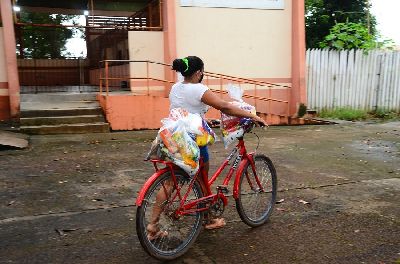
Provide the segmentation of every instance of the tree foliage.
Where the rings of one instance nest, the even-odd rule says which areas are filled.
[[[65,44],[74,34],[74,29],[63,27],[46,27],[30,26],[26,26],[20,27],[17,32],[17,53],[19,57],[28,58],[46,58],[51,59],[68,57],[68,52],[66,52]],[[65,22],[69,21],[76,16],[69,15],[49,14],[39,13],[21,12],[19,20],[24,23],[41,24],[61,25]]]
[[[319,44],[321,48],[328,48],[337,50],[350,49],[359,49],[368,50],[376,48],[387,49],[392,49],[396,46],[392,40],[385,39],[377,40],[377,36],[373,36],[369,33],[367,28],[361,23],[356,23],[348,22],[346,23],[338,23],[331,28],[330,34],[325,37],[323,41]]]
[[[359,23],[339,23],[332,27],[330,34],[325,37],[324,41],[320,42],[320,48],[330,48],[338,50],[347,49],[354,49],[358,48],[367,50],[375,47],[375,43],[374,39],[366,27]]]
[[[319,48],[319,43],[324,41],[326,36],[330,35],[330,30],[338,23],[344,23],[348,22],[362,25],[369,30],[371,35],[375,37],[376,31],[376,22],[375,17],[370,14],[370,5],[368,0],[306,0],[306,42],[307,48]]]

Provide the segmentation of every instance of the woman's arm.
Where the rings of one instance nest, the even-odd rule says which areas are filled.
[[[230,103],[220,98],[214,93],[210,90],[207,90],[203,95],[201,101],[206,104],[219,110],[225,114],[233,116],[251,118],[253,121],[263,123],[261,124],[267,125],[265,121],[256,115],[251,114],[251,113],[241,109]]]

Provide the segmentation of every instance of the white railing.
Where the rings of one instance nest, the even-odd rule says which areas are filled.
[[[342,107],[346,107],[371,111],[379,109],[388,110],[400,111],[400,51],[389,51],[375,50],[367,52],[360,50],[339,51],[327,50],[313,49],[307,51],[307,87],[308,107],[319,110],[323,108],[330,109]]]

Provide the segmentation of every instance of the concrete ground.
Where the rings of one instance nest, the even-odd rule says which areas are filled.
[[[258,152],[266,153],[273,161],[277,168],[279,183],[278,203],[269,222],[260,228],[252,229],[241,222],[231,199],[225,214],[228,226],[219,230],[202,232],[194,245],[187,254],[172,263],[342,263],[400,263],[400,122],[382,123],[346,123],[322,126],[290,126],[271,127],[266,131],[256,130],[261,140]],[[11,149],[3,147],[0,152],[0,263],[159,263],[147,255],[141,247],[135,232],[135,198],[140,187],[152,172],[152,165],[142,161],[157,131],[137,131],[97,134],[30,136],[30,148],[22,150]],[[227,153],[220,142],[210,148],[212,157],[213,169]],[[258,139],[249,133],[246,140],[249,151],[255,148]]]

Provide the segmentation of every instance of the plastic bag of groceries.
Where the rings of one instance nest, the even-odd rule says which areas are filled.
[[[203,146],[214,143],[217,139],[217,137],[214,132],[209,126],[206,121],[196,114],[192,114],[181,108],[177,108],[171,110],[168,118],[165,118],[161,121],[163,125],[160,129],[156,138],[152,143],[151,148],[146,158],[147,159],[155,159],[168,160],[173,162],[187,172],[188,174],[193,175],[197,172],[199,163],[200,152],[198,146]]]
[[[213,144],[217,138],[214,132],[209,126],[205,120],[199,115],[190,113],[185,110],[181,108],[177,108],[171,110],[169,118],[162,121],[165,126],[169,126],[170,119],[174,120],[174,122],[180,120],[186,124],[187,131],[192,138],[194,139],[198,146],[204,146]]]
[[[171,110],[168,118],[164,118],[161,122],[163,124],[158,133],[157,137],[153,143],[151,152],[162,159],[171,161],[192,176],[197,172],[199,165],[200,152],[195,140],[197,135],[202,135],[202,119],[199,115],[188,113],[185,109],[177,108]]]
[[[228,115],[221,113],[221,129],[223,137],[224,146],[227,148],[233,142],[244,135],[247,126],[251,125],[252,121],[250,118],[242,118]],[[228,93],[233,100],[231,103],[238,107],[251,113],[256,115],[256,110],[254,106],[248,104],[242,100],[243,91],[240,87],[232,85],[228,85],[227,90],[228,88]]]

